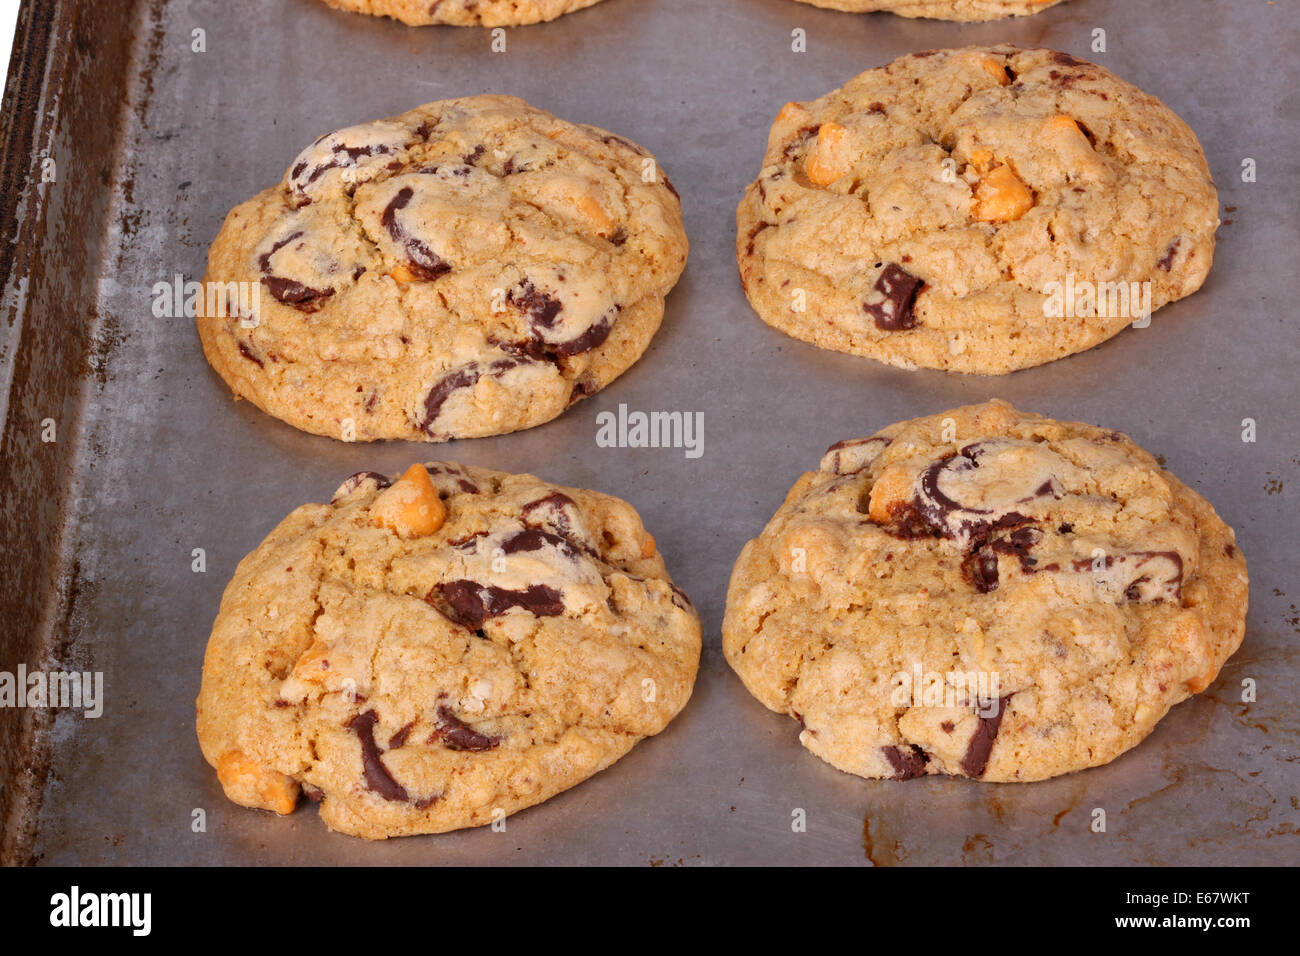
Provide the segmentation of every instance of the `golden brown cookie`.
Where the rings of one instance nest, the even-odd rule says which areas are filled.
[[[225,593],[208,646],[197,710],[198,741],[231,801],[289,814],[302,793],[320,803],[320,816],[334,830],[373,839],[482,825],[543,801],[602,770],[669,723],[690,697],[701,649],[700,623],[690,603],[669,577],[653,540],[630,504],[604,494],[552,485],[530,476],[437,462],[413,466],[397,480],[367,471],[348,479],[330,502],[295,509],[239,566]]]
[[[774,123],[762,169],[739,206],[737,246],[740,274],[751,305],[768,325],[824,348],[867,356],[894,365],[995,375],[1044,363],[1090,348],[1200,287],[1210,270],[1219,220],[1217,194],[1199,143],[1189,127],[1162,103],[1102,68],[1055,51],[997,47],[919,52],[865,73],[817,101],[786,104]]]
[[[210,250],[205,289],[255,292],[256,305],[241,310],[230,293],[196,319],[207,359],[238,396],[302,430],[348,440],[401,439],[432,441],[500,434],[544,423],[606,385],[638,360],[662,321],[665,296],[681,273],[688,252],[678,197],[653,157],[639,146],[595,127],[567,123],[514,97],[487,95],[431,103],[396,117],[330,133],[302,152],[277,185],[232,210]]]
[[[892,425],[874,435],[833,445],[816,471],[803,475],[761,535],[745,546],[732,574],[723,629],[724,653],[751,693],[770,708],[800,720],[803,746],[840,769],[865,777],[901,779],[947,773],[998,782],[1038,780],[1109,762],[1144,739],[1172,706],[1208,687],[1243,639],[1248,596],[1247,566],[1230,529],[1206,502],[1121,433],[1022,413],[998,400]]]

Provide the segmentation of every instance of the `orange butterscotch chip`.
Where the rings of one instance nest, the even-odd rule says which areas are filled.
[[[976,204],[975,218],[987,222],[1006,222],[1019,220],[1034,204],[1032,191],[1019,179],[1009,165],[1003,164],[991,169],[981,177],[974,190]]]
[[[589,220],[599,234],[606,235],[612,234],[617,226],[594,197],[585,193],[576,199],[577,207],[583,216]]]
[[[405,264],[399,263],[389,270],[388,275],[401,285],[406,285],[413,281],[417,278]]]
[[[801,103],[795,102],[787,102],[780,110],[775,120],[775,123],[794,122],[796,118],[807,112],[806,108]]]
[[[219,760],[216,768],[219,779],[228,798],[240,805],[252,808],[271,810],[282,815],[291,813],[296,804],[300,788],[298,782],[291,777],[263,767],[238,750],[232,750],[224,754]]]
[[[805,173],[813,183],[820,186],[828,185],[846,173],[849,165],[840,154],[839,148],[845,139],[847,128],[840,124],[831,122],[820,125],[816,144],[805,161]]]
[[[432,534],[441,528],[446,518],[446,508],[433,485],[427,470],[423,465],[413,464],[392,486],[380,494],[370,512],[376,523],[391,530],[403,538],[416,537]]]
[[[1004,86],[1010,83],[1011,79],[1005,67],[1002,62],[990,56],[983,56],[980,61],[980,66],[996,80],[999,84]]]
[[[914,489],[914,473],[900,466],[890,466],[883,471],[873,485],[870,492],[868,516],[872,522],[883,525],[889,524],[893,520],[898,509],[911,499]]]

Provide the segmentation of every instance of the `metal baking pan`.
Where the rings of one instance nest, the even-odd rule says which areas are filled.
[[[0,852],[8,863],[1099,864],[1234,864],[1295,862],[1299,584],[1294,576],[1300,439],[1295,368],[1300,151],[1293,51],[1300,43],[1296,4],[1208,0],[1074,0],[1027,19],[972,25],[841,14],[785,0],[611,0],[548,24],[508,31],[506,53],[492,53],[487,30],[419,28],[331,10],[317,0],[50,0],[24,8],[5,102],[0,380],[4,419],[0,482],[0,670],[63,669],[103,674],[102,715],[67,709],[0,708]],[[764,710],[725,666],[718,643],[726,580],[742,544],[760,530],[791,485],[831,442],[996,394],[1023,408],[1125,430],[1209,498],[1238,533],[1254,581],[1246,642],[1208,692],[1176,708],[1144,744],[1105,767],[1033,785],[995,785],[943,779],[873,783],[840,773],[799,748],[795,722]],[[603,774],[492,829],[371,844],[328,832],[308,806],[283,819],[231,805],[197,749],[192,720],[203,649],[221,592],[237,561],[298,503],[324,500],[346,474],[443,457],[616,493],[636,505],[705,621],[705,652],[694,698],[676,722]],[[205,363],[190,319],[154,316],[154,284],[201,277],[208,243],[230,207],[276,180],[294,154],[317,134],[436,99],[479,92],[515,93],[567,119],[605,126],[653,149],[681,192],[693,254],[647,356],[608,389],[548,425],[515,435],[432,446],[347,444],[295,431],[232,397]],[[1097,61],[1163,99],[1199,132],[1226,206],[1216,267],[1203,291],[1088,353],[999,379],[903,371],[806,346],[765,327],[748,309],[735,272],[734,207],[759,164],[771,119],[784,101],[813,97],[911,50],[1002,41],[1053,47]],[[704,451],[598,447],[597,414],[620,408],[704,413]],[[806,30],[807,52],[792,51],[793,30]],[[55,181],[41,183],[44,158],[55,159]],[[1093,832],[1094,809],[1106,810],[1106,832]],[[1244,419],[1254,420],[1257,441],[1243,441]]]

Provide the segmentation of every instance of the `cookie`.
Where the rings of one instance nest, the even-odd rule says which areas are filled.
[[[633,143],[594,127],[570,124],[512,97],[488,95],[431,103],[394,118],[340,130],[319,139],[294,160],[280,183],[233,209],[211,247],[205,283],[208,300],[196,321],[207,359],[238,396],[302,430],[349,440],[398,439],[433,441],[506,433],[552,420],[574,402],[603,388],[640,358],[662,320],[665,296],[682,271],[688,251],[677,194],[650,154]]]
[[[863,777],[902,780],[932,773],[1000,782],[1039,780],[1107,763],[1143,740],[1173,705],[1207,688],[1243,639],[1248,596],[1247,569],[1231,530],[1206,502],[1121,433],[1022,413],[999,400],[889,426],[871,437],[832,445],[816,471],[803,475],[760,536],[745,546],[732,574],[723,629],[724,653],[751,693],[769,708],[800,720],[802,745],[837,768]]]
[[[601,0],[324,0],[328,5],[341,10],[391,17],[412,26],[437,24],[492,27],[526,25],[552,20],[562,15],[592,6]]]
[[[1000,46],[916,53],[858,76],[840,89],[812,102],[786,104],[773,125],[761,172],[739,205],[737,249],[741,278],[752,306],[768,325],[823,348],[867,356],[895,366],[999,375],[1089,349],[1165,304],[1199,290],[1210,270],[1218,224],[1218,197],[1199,143],[1189,127],[1162,103],[1097,66],[1058,52]]]
[[[1032,15],[1063,0],[799,0],[815,6],[854,13],[885,11],[904,17],[937,19],[955,21],[984,21],[1012,17]]]
[[[700,623],[689,601],[670,579],[653,540],[630,505],[614,497],[475,467],[433,463],[413,466],[397,480],[367,471],[348,478],[329,503],[298,507],[239,565],[223,597],[207,649],[197,709],[198,742],[231,801],[287,815],[304,795],[319,803],[320,816],[333,830],[373,839],[482,825],[543,801],[611,765],[643,738],[660,732],[685,704],[693,688],[701,647]]]

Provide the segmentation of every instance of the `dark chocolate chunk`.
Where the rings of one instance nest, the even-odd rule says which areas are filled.
[[[997,589],[999,582],[999,571],[997,554],[987,549],[982,549],[968,556],[963,563],[963,570],[977,592],[982,593],[989,593]]]
[[[559,491],[554,491],[541,498],[529,502],[522,507],[521,514],[523,521],[530,525],[548,525],[561,535],[567,538],[572,534],[573,528],[570,513],[577,513],[577,503],[569,496]]]
[[[874,290],[880,297],[880,301],[864,303],[864,311],[873,317],[876,327],[885,331],[899,331],[917,327],[913,311],[916,299],[924,284],[921,280],[894,263],[889,263],[875,282]]]
[[[391,736],[388,745],[388,750],[400,749],[406,742],[413,727],[415,722],[411,721],[406,724]]]
[[[469,725],[460,720],[452,710],[445,705],[438,705],[438,726],[428,740],[429,743],[440,742],[450,750],[480,752],[490,750],[498,746],[502,738],[476,731]]]
[[[914,745],[909,745],[905,747],[893,746],[886,746],[882,748],[884,754],[894,771],[893,780],[904,781],[925,775],[929,757],[922,749]]]
[[[275,300],[304,312],[314,312],[319,310],[326,299],[334,294],[334,289],[322,290],[314,289],[294,280],[272,275],[262,276],[261,280]]]
[[[501,547],[505,555],[540,550],[548,545],[558,550],[570,559],[577,560],[579,556],[571,542],[556,534],[538,529],[527,529],[509,536],[502,540]]]
[[[982,777],[987,767],[988,760],[1012,695],[1005,695],[999,699],[996,712],[991,716],[979,716],[978,725],[960,764],[963,773],[972,778]]]
[[[346,496],[364,483],[369,482],[373,483],[378,491],[390,487],[392,483],[391,479],[384,475],[373,471],[361,471],[350,476],[341,484],[332,497],[331,501],[337,501]]]
[[[414,195],[413,187],[407,186],[399,190],[382,213],[381,222],[394,240],[402,244],[408,259],[407,265],[410,271],[419,278],[429,281],[433,281],[452,271],[452,266],[434,252],[418,238],[411,235],[404,229],[397,217],[397,212],[406,207]]]
[[[510,358],[493,361],[485,369],[477,363],[471,363],[448,373],[436,382],[427,395],[424,404],[424,417],[420,425],[427,434],[434,435],[432,428],[440,414],[443,405],[452,393],[460,389],[474,386],[483,375],[499,377],[520,364],[518,360]]]
[[[477,628],[487,619],[501,615],[514,608],[521,608],[539,617],[558,616],[564,611],[560,591],[545,585],[531,585],[524,590],[514,591],[463,579],[438,585],[425,599],[438,607],[437,597],[441,598],[450,609],[452,619],[468,627]]]
[[[387,800],[395,802],[406,802],[409,798],[406,790],[395,781],[382,761],[381,752],[374,740],[374,728],[378,721],[377,713],[373,710],[368,710],[349,719],[345,726],[358,736],[361,746],[364,778],[367,788]]]
[[[238,342],[238,351],[241,356],[257,365],[260,368],[265,367],[263,362],[244,342]]]
[[[537,289],[530,279],[525,279],[507,293],[507,301],[530,319],[530,324],[536,328],[551,329],[564,306],[561,301]]]

